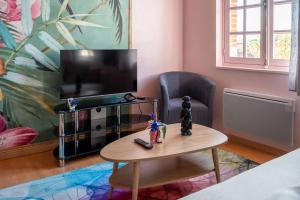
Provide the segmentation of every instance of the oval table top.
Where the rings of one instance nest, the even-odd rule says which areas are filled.
[[[109,144],[101,150],[100,155],[103,159],[114,162],[130,162],[170,157],[199,151],[212,148],[220,145],[224,143],[228,140],[227,136],[220,132],[211,128],[195,124],[193,123],[192,136],[181,136],[181,124],[175,124],[167,125],[167,131],[165,140],[160,144],[155,144],[153,148],[150,150],[145,149],[141,146],[133,142],[135,138],[140,138],[148,142],[149,142],[150,138],[149,133],[150,130],[146,130],[142,131],[136,133],[122,138]]]

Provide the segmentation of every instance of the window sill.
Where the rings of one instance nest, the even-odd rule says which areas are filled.
[[[221,66],[219,65],[215,68],[222,70],[232,70],[243,71],[254,72],[271,73],[287,75],[289,74],[289,72],[288,68],[282,67],[278,67],[270,66],[267,68],[263,68],[260,66],[255,66],[251,67],[247,66],[244,67],[240,66],[221,65]]]

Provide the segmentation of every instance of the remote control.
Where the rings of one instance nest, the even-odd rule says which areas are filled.
[[[142,146],[147,149],[152,149],[153,147],[153,145],[149,143],[148,143],[145,141],[139,138],[138,138],[134,140],[134,142]]]

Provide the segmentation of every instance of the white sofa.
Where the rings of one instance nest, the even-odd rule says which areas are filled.
[[[185,200],[296,200],[296,199],[300,200],[300,149],[292,152],[243,173],[227,180],[221,183],[192,194],[182,199]]]

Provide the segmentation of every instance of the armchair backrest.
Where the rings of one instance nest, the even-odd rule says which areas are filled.
[[[161,74],[160,79],[160,84],[166,86],[168,91],[168,94],[170,99],[175,98],[179,98],[180,96],[180,74],[177,72],[169,72],[167,73]]]
[[[216,85],[215,82],[202,75],[188,72],[169,72],[162,74],[160,77],[161,84],[163,84],[167,87],[169,95],[169,98],[180,98],[184,96],[189,96],[200,101],[209,107],[210,107],[213,100],[213,97],[215,90]]]

